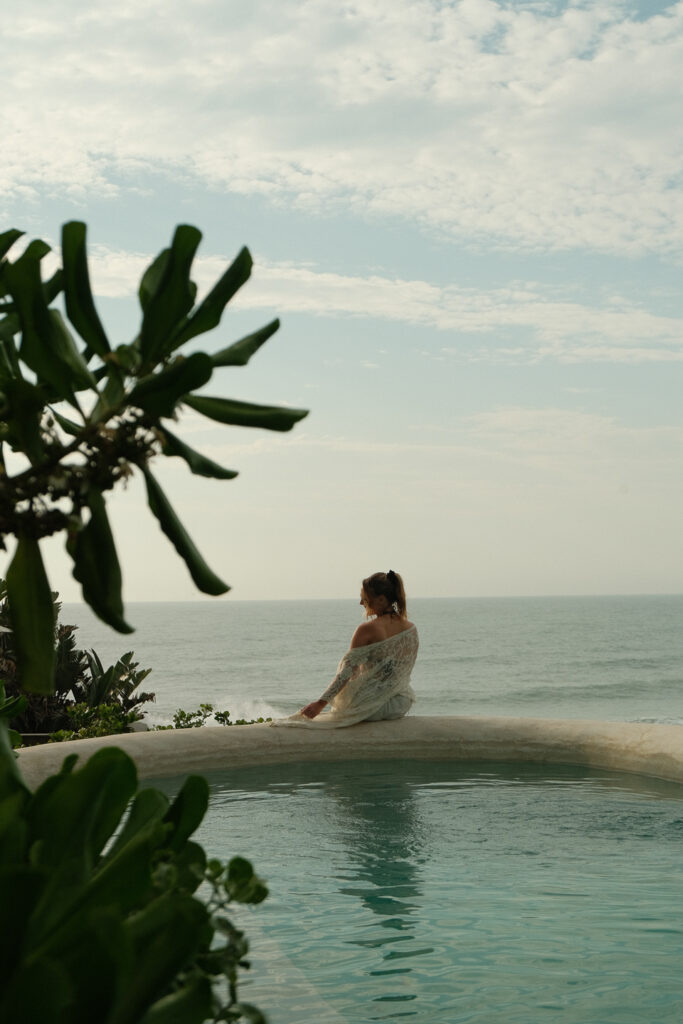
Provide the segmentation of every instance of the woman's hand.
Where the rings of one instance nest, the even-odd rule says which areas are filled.
[[[310,719],[315,718],[322,710],[325,707],[326,701],[318,700],[309,704],[305,707],[301,709],[300,714],[301,714]]]

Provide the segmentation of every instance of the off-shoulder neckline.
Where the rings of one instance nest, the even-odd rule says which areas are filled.
[[[358,651],[362,651],[388,642],[402,636],[411,631],[417,631],[417,626],[413,623],[412,625],[391,636],[372,643],[349,649],[349,653]]]

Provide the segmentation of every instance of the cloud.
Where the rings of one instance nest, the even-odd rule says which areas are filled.
[[[468,360],[525,363],[550,360],[562,363],[671,363],[683,361],[683,319],[660,315],[623,296],[611,296],[604,305],[589,305],[563,297],[557,289],[534,283],[512,282],[506,287],[479,289],[370,275],[365,277],[324,272],[311,267],[270,261],[257,256],[252,279],[233,301],[236,308],[251,309],[263,308],[325,316],[348,315],[435,328],[444,333],[443,344],[432,343],[427,356]],[[97,295],[111,297],[132,296],[152,255],[113,250],[102,246],[93,246],[90,255],[93,283]],[[201,291],[206,291],[223,272],[230,258],[210,256],[196,260],[196,278]]]
[[[641,17],[635,4],[598,0],[568,5],[424,0],[284,0],[276,6],[266,0],[224,5],[217,0],[115,5],[64,0],[7,0],[3,8],[5,157],[0,175],[0,195],[115,196],[144,169],[318,211],[342,208],[362,217],[403,217],[436,234],[518,250],[587,249],[601,252],[682,254],[683,198],[681,191],[680,68],[683,58],[683,3],[659,4],[652,16]]]

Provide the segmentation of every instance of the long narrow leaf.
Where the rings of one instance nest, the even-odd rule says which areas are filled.
[[[307,410],[280,407],[264,406],[227,399],[204,396],[186,395],[183,399],[184,403],[210,419],[226,424],[250,427],[259,427],[272,430],[287,431],[308,414]]]
[[[60,293],[63,289],[64,279],[63,271],[60,267],[43,285],[43,292],[46,304],[50,304]]]
[[[42,413],[47,401],[44,389],[30,383],[22,378],[4,380],[3,389],[7,410],[5,417],[7,425],[7,439],[13,450],[25,452],[34,467],[45,461],[45,447],[40,428]]]
[[[157,256],[143,274],[138,291],[139,299],[142,310],[145,312],[157,291],[163,278],[169,260],[170,250],[165,248]]]
[[[212,572],[205,562],[177,516],[161,488],[148,469],[144,467],[143,472],[146,484],[149,507],[159,522],[162,530],[173,544],[179,554],[185,562],[193,580],[200,591],[215,596],[226,593],[230,588]]]
[[[151,415],[171,417],[180,398],[188,391],[193,391],[207,383],[213,372],[211,358],[203,353],[195,353],[186,358],[179,357],[170,365],[159,372],[141,379],[129,394],[129,404],[140,408]]]
[[[53,408],[50,411],[55,420],[65,433],[71,436],[78,436],[83,428],[78,424],[58,413]]]
[[[21,537],[6,576],[9,609],[22,688],[26,691],[41,694],[51,694],[54,688],[55,655],[54,644],[55,615],[51,590],[45,570],[38,542],[35,538]]]
[[[96,388],[96,380],[88,368],[84,358],[78,350],[74,340],[60,312],[50,308],[49,313],[52,325],[51,341],[56,351],[62,360],[70,369],[76,390],[82,390],[88,388]]]
[[[212,362],[215,367],[234,365],[242,366],[247,364],[252,355],[280,328],[280,319],[276,319],[259,330],[243,338],[222,350],[212,356]]]
[[[74,392],[76,388],[90,385],[92,378],[61,318],[57,311],[48,309],[45,299],[40,270],[40,259],[50,249],[43,243],[33,242],[16,262],[5,267],[5,275],[16,304],[22,332],[21,357],[41,381],[51,385],[59,398],[65,399],[78,408]]]
[[[84,600],[101,619],[119,632],[129,633],[134,630],[125,621],[121,590],[122,581],[120,567],[103,497],[96,488],[91,487],[88,493],[87,502],[91,515],[89,523],[67,542],[67,548],[73,560],[73,576],[82,586]]]
[[[124,371],[117,365],[108,360],[102,369],[106,372],[108,378],[104,388],[99,393],[99,397],[90,414],[91,423],[97,423],[108,418],[111,414],[121,403],[125,394],[125,380]]]
[[[9,250],[20,237],[25,233],[20,230],[16,229],[10,229],[0,234],[0,258],[4,257]]]
[[[64,273],[64,288],[66,309],[69,319],[87,345],[90,351],[102,357],[109,353],[110,347],[107,337],[96,310],[90,284],[86,250],[86,224],[74,221],[64,224],[62,230],[62,254]]]
[[[233,479],[238,475],[236,471],[226,469],[194,450],[169,431],[165,426],[158,429],[162,437],[162,451],[165,456],[179,456],[185,460],[192,473],[206,477],[220,479]]]
[[[140,350],[145,363],[152,366],[172,350],[171,339],[178,325],[192,308],[196,292],[189,276],[193,259],[202,236],[197,228],[187,225],[179,225],[176,229],[163,272],[144,312],[140,335]]]
[[[248,249],[242,248],[233,262],[193,313],[178,330],[173,339],[172,346],[173,351],[189,340],[216,327],[219,323],[226,305],[233,296],[250,277],[253,262]]]

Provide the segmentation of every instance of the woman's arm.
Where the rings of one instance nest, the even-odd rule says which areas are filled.
[[[300,710],[300,714],[310,719],[315,718],[323,709],[343,688],[356,672],[358,667],[345,664],[337,674],[321,698],[310,703]],[[352,637],[350,647],[352,649],[370,644],[374,640],[372,627],[375,623],[362,623],[355,631]]]

